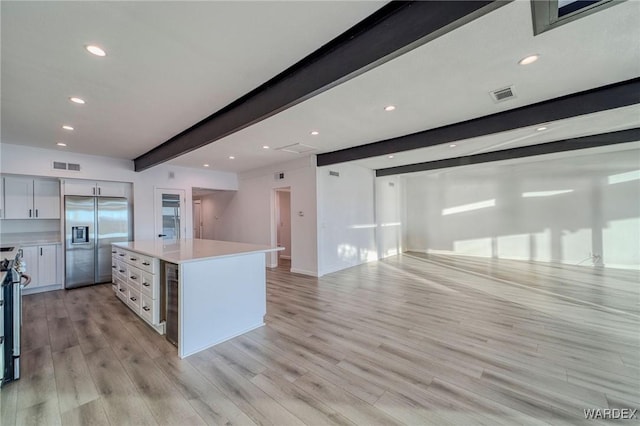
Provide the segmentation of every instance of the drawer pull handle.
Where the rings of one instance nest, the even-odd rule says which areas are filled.
[[[125,292],[125,289],[121,288],[118,290],[121,292]]]
[[[137,258],[130,258],[131,261],[137,261]]]
[[[143,307],[142,309],[146,311],[151,311],[149,310],[152,309],[147,306],[143,306]]]
[[[111,268],[116,269],[116,266],[114,265],[111,266],[113,267]]]
[[[135,280],[138,278],[135,276],[130,276],[131,279]]]
[[[120,273],[124,273],[126,271],[121,269],[119,271]]]
[[[112,254],[115,254],[117,252],[114,250],[112,250]]]
[[[148,266],[151,264],[147,262],[142,262],[143,265]]]
[[[130,301],[131,300],[135,302],[137,299],[136,297],[130,297]]]
[[[149,283],[145,282],[143,282],[142,285],[146,287],[148,287],[151,285]]]
[[[125,254],[123,253],[119,253],[119,256],[125,256]]]

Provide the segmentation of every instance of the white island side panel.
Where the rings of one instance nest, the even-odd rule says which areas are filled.
[[[253,253],[240,256],[211,259],[204,261],[183,263],[179,265],[179,356],[183,358],[263,325],[266,312],[266,286],[265,257],[264,253]]]

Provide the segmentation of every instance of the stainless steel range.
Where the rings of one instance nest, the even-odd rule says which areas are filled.
[[[20,348],[22,313],[22,288],[30,283],[31,279],[21,268],[22,250],[16,250],[12,248],[3,248],[2,252],[9,253],[15,252],[15,256],[11,259],[7,258],[0,262],[0,272],[3,276],[0,295],[0,386],[11,381],[19,379],[20,375]]]

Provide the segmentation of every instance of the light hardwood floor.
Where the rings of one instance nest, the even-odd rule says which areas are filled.
[[[598,424],[584,419],[584,408],[640,408],[640,293],[638,272],[408,253],[335,273],[319,279],[288,273],[284,267],[267,272],[268,325],[180,361],[176,349],[144,324],[113,295],[110,285],[24,296],[22,379],[1,389],[1,425],[158,424],[388,425],[393,424],[432,425]]]

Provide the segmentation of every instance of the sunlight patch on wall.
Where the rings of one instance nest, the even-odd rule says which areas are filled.
[[[454,252],[459,254],[463,254],[475,256],[490,257],[492,256],[492,244],[491,239],[489,236],[488,238],[472,239],[468,240],[454,241]]]
[[[563,190],[558,190],[540,191],[526,192],[522,193],[522,197],[524,198],[545,197],[568,193],[575,191],[572,189],[565,189]]]
[[[609,263],[606,259],[616,259],[616,263],[622,264],[628,267],[628,265],[634,265],[640,269],[640,218],[632,218],[610,221],[607,227],[603,229],[603,260],[606,266],[618,266]]]
[[[474,203],[467,204],[443,209],[442,214],[443,216],[481,209],[484,208],[491,207],[495,206],[495,199],[489,199],[491,200],[486,200]]]
[[[501,236],[497,238],[497,247],[498,257],[508,259],[529,260],[531,255],[530,250],[531,243],[530,238],[534,238],[528,234],[520,234],[518,235],[511,235]]]
[[[640,170],[633,171],[612,175],[608,176],[608,184],[616,184],[636,180],[640,180]]]
[[[581,262],[590,257],[592,250],[592,229],[580,229],[576,231],[570,231],[566,230],[562,231],[561,243],[562,255],[562,261],[573,263]]]

